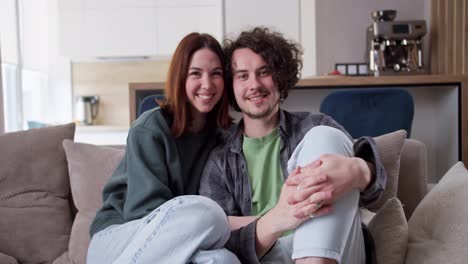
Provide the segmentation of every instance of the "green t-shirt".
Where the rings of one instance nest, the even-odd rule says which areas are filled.
[[[263,215],[273,208],[278,202],[282,186],[284,182],[280,162],[280,143],[281,143],[278,131],[278,127],[269,134],[260,138],[250,138],[244,135],[243,146],[243,151],[247,164],[252,194],[252,215],[258,216]]]

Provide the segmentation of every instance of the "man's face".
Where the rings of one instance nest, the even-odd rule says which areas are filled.
[[[273,80],[271,70],[261,56],[257,54],[250,49],[246,48],[242,48],[234,51],[232,58],[233,82],[233,87],[236,101],[244,117],[254,119],[267,119],[278,112],[279,106],[279,90]]]

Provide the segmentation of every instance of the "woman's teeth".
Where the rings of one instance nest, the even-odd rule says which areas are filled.
[[[201,94],[197,95],[202,99],[209,99],[214,96],[212,95],[199,95]]]

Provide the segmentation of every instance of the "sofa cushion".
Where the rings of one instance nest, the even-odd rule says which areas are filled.
[[[381,198],[377,201],[368,206],[369,210],[375,211],[382,207],[386,201],[391,198],[396,197],[397,193],[398,185],[398,181],[400,169],[400,158],[402,151],[403,146],[405,142],[406,136],[406,130],[399,130],[394,132],[382,135],[374,138],[380,155],[381,161],[386,172],[387,176],[387,180],[386,187],[382,194]]]
[[[388,200],[372,219],[369,224],[368,228],[374,239],[376,251],[377,263],[396,264],[400,264],[404,262],[408,238],[408,226],[401,202],[395,197]]]
[[[409,238],[407,252],[406,263],[423,263],[427,264],[436,263],[467,263],[468,255],[467,244],[468,246],[468,172],[462,162],[458,162],[447,172],[439,182],[426,196],[416,208],[412,216],[409,221]]]
[[[63,125],[4,134],[0,136],[0,252],[16,258],[20,263],[49,263],[67,249],[72,221],[69,200],[70,189],[66,158],[62,145],[63,139],[73,139],[75,128],[74,124]]]
[[[97,211],[102,205],[102,193],[104,185],[110,177],[120,161],[122,160],[125,150],[116,148],[104,147],[81,143],[75,143],[66,139],[63,143],[68,162],[71,188],[73,201],[78,211],[73,224],[69,246],[69,252],[60,258],[68,258],[71,263],[86,263],[86,259],[87,249],[90,243],[89,230],[90,225]]]

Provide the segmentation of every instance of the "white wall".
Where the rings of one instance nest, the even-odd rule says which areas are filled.
[[[316,1],[305,0],[301,0],[300,3],[300,30],[301,42],[303,50],[303,62],[302,77],[305,78],[316,75],[317,71],[317,62],[316,29]]]
[[[424,0],[355,0],[351,1],[335,0],[319,1],[315,0],[316,4],[316,21],[317,75],[322,75],[334,70],[335,63],[353,63],[366,61],[366,28],[372,23],[371,12],[376,10],[387,9],[393,9],[397,10],[397,20],[406,20],[427,19],[427,6],[430,5],[430,1]],[[428,34],[423,41],[429,42]],[[427,23],[429,27],[429,19]]]

